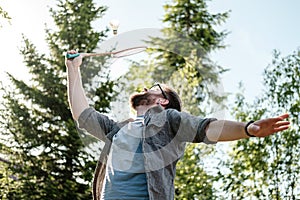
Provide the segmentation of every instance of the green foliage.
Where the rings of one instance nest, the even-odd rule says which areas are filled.
[[[207,10],[206,0],[189,1],[185,0],[175,0],[164,6],[166,13],[163,20],[167,26],[162,29],[163,37],[159,38],[153,38],[149,43],[152,48],[148,51],[149,55],[149,59],[145,60],[140,63],[134,63],[126,78],[128,80],[133,80],[137,83],[146,82],[146,85],[150,85],[157,81],[168,84],[177,90],[182,99],[185,110],[190,112],[195,115],[206,114],[213,112],[212,108],[208,106],[214,101],[218,103],[222,102],[226,98],[218,93],[211,87],[219,84],[219,75],[226,70],[212,62],[208,56],[211,51],[224,47],[221,42],[227,34],[225,31],[216,31],[215,26],[221,24],[228,17],[228,13],[214,14],[210,14]]]
[[[107,8],[102,6],[98,7],[90,0],[86,1],[74,0],[75,1],[67,0],[59,0],[56,9],[51,8],[50,11],[52,14],[55,23],[60,31],[56,32],[52,32],[51,30],[47,29],[48,36],[47,38],[50,48],[51,54],[56,58],[61,58],[64,52],[71,49],[78,49],[79,52],[92,52],[97,46],[98,42],[101,42],[106,36],[105,34],[107,30],[99,32],[94,31],[91,22],[103,16]],[[60,67],[65,66],[59,64]]]
[[[164,8],[166,13],[163,20],[167,24],[167,28],[164,29],[165,32],[171,32],[183,33],[187,34],[192,41],[196,42],[200,46],[207,52],[225,47],[222,43],[223,39],[226,37],[227,33],[223,31],[219,33],[214,26],[222,24],[226,20],[228,16],[228,12],[222,13],[213,14],[208,11],[207,6],[207,0],[197,0],[193,1],[189,0],[174,0],[164,6]]]
[[[0,144],[1,157],[9,162],[0,162],[0,187],[2,199],[91,199],[91,182],[96,160],[86,151],[71,115],[68,105],[67,98],[66,77],[63,52],[69,49],[77,48],[81,51],[92,51],[105,36],[106,31],[96,32],[92,30],[91,23],[98,18],[102,16],[107,7],[96,7],[92,0],[84,0],[64,1],[60,0],[56,9],[50,9],[58,29],[55,31],[46,29],[49,54],[40,54],[34,45],[24,35],[24,46],[20,49],[32,80],[28,83],[18,80],[8,73],[12,85],[0,88],[4,95],[0,107],[1,111],[0,116],[1,120],[0,127],[1,131]],[[106,67],[99,68],[104,59],[90,61],[88,60],[84,63],[92,63],[85,74],[85,86],[91,85],[93,78],[98,76],[99,69],[108,79]],[[111,97],[113,83],[106,79],[101,82],[101,93]],[[109,107],[107,99],[102,103],[100,97],[97,102],[102,109],[107,111]],[[91,92],[96,91],[96,87],[89,87]]]
[[[0,7],[0,18],[2,22],[2,19],[4,19],[8,21],[9,23],[11,19],[11,18],[8,13],[7,11],[6,13],[5,9],[4,11],[2,7]],[[2,23],[1,21],[0,24],[0,29],[2,27]]]
[[[202,148],[197,144],[189,144],[186,149],[184,157],[178,162],[177,166],[177,170],[175,180],[175,194],[176,198],[174,199],[183,200],[197,199],[199,200],[216,199],[213,189],[213,181],[207,181],[215,179],[210,175],[209,175],[204,171],[203,166],[203,161],[204,153]]]
[[[299,144],[300,140],[299,131],[300,115],[300,84],[300,52],[297,51],[290,55],[283,57],[275,50],[273,62],[265,69],[264,76],[264,82],[265,86],[264,93],[259,97],[257,97],[253,104],[245,103],[243,95],[238,95],[234,114],[239,121],[247,121],[251,119],[256,120],[265,117],[270,117],[281,114],[286,112],[290,114],[289,120],[292,124],[290,129],[281,133],[263,139],[255,138],[248,140],[239,140],[233,147],[230,159],[226,164],[230,172],[225,174],[220,174],[223,184],[223,190],[228,196],[240,199],[248,198],[257,199],[300,199],[299,186],[298,187],[300,170],[299,155],[300,157]]]

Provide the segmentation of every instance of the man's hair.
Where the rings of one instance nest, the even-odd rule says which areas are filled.
[[[180,98],[178,94],[170,87],[166,85],[162,84],[161,86],[164,91],[166,94],[168,98],[169,102],[169,104],[165,107],[166,109],[170,108],[175,109],[179,111],[181,111],[182,107],[181,99]]]

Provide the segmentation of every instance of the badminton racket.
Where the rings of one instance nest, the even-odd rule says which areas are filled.
[[[121,50],[117,51],[108,52],[102,53],[79,53],[73,54],[67,53],[66,56],[67,59],[72,59],[79,56],[80,55],[82,55],[82,57],[86,57],[101,56],[107,56],[109,55],[113,57],[114,58],[119,58],[128,56],[132,55],[137,54],[146,50],[147,47],[145,46],[137,46],[139,47],[134,47]]]

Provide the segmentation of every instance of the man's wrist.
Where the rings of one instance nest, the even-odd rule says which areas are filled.
[[[247,136],[252,137],[256,137],[256,136],[248,132],[248,127],[253,123],[255,122],[252,120],[250,121],[246,124],[244,129]]]

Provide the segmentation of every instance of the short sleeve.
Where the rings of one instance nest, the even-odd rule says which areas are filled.
[[[202,118],[198,116],[195,116],[185,112],[179,112],[176,110],[171,109],[168,113],[168,115],[170,126],[173,132],[175,132],[176,136],[176,137],[179,141],[184,142],[200,143],[202,142],[208,144],[215,144],[216,142],[209,141],[206,135],[206,129],[210,122],[217,120],[216,118]]]
[[[80,114],[80,115],[77,122],[78,124],[79,129],[83,129],[87,131],[88,133],[101,140],[104,141],[106,136],[113,128],[116,124],[116,122],[115,122],[104,115],[95,110],[95,109],[91,107],[86,109]]]

